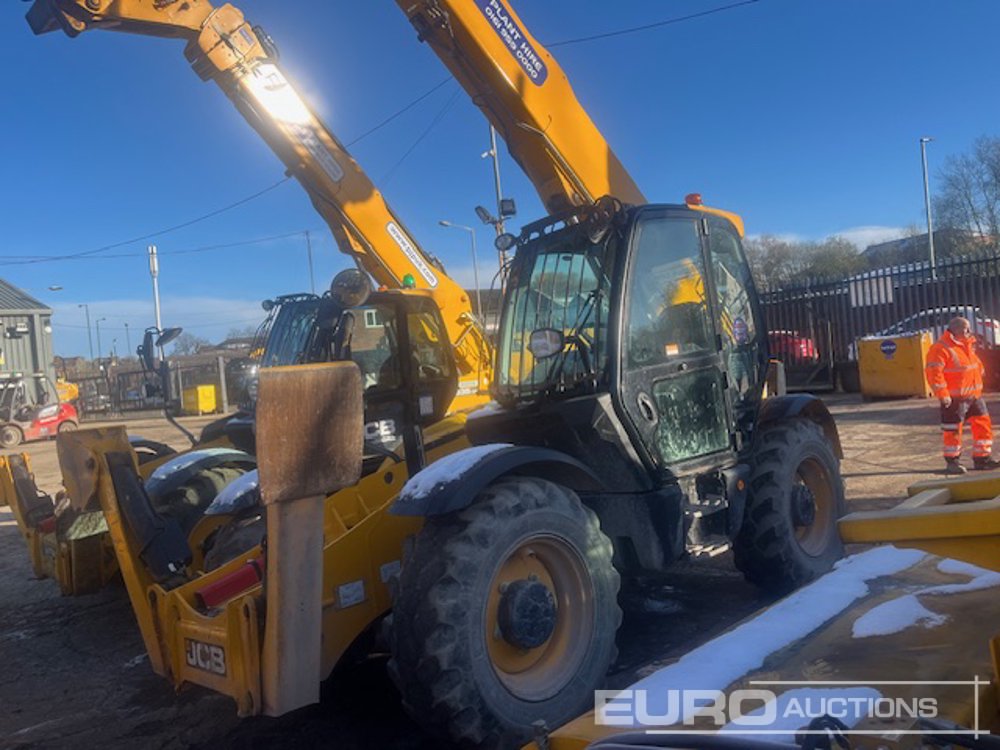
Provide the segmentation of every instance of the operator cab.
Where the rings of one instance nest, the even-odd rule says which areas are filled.
[[[742,245],[739,219],[695,204],[627,207],[608,197],[592,206],[557,215],[525,227],[517,241],[500,328],[494,397],[507,411],[470,422],[473,442],[507,441],[556,448],[578,458],[623,491],[646,491],[705,470],[734,465],[747,454],[761,397],[767,359],[764,324]]]
[[[388,455],[401,461],[400,447],[416,471],[423,461],[418,428],[442,420],[457,391],[458,374],[444,322],[431,294],[414,289],[371,292],[367,277],[354,269],[339,273],[324,296],[301,294],[282,297],[265,305],[269,313],[257,336],[252,350],[259,358],[255,367],[268,367],[352,359],[360,368],[365,391],[365,414],[366,468],[374,469]],[[246,450],[252,442],[252,414],[256,388],[249,387],[250,403],[244,404],[245,418],[231,422],[227,430],[235,443]]]

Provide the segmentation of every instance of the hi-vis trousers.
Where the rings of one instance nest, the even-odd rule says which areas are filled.
[[[992,452],[993,433],[991,420],[983,398],[974,399],[953,399],[949,407],[941,406],[941,421],[943,444],[943,454],[946,459],[956,459],[962,454],[962,428],[965,421],[969,422],[973,440],[973,457],[989,457]]]

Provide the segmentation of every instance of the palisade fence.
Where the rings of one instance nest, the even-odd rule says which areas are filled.
[[[909,331],[930,330],[938,336],[952,316],[961,315],[969,318],[980,345],[989,354],[1000,342],[1000,256],[993,251],[990,255],[939,261],[933,270],[927,261],[869,271],[838,280],[811,281],[775,289],[762,289],[761,294],[773,357],[784,360],[790,389],[832,389],[839,384],[846,390],[857,390],[857,339],[869,335],[895,335]]]
[[[124,416],[130,413],[163,410],[163,399],[157,376],[139,369],[109,371],[107,375],[96,375],[73,380],[81,390],[77,405],[83,419],[99,420]],[[169,360],[174,401],[180,402],[183,391],[196,386],[206,385],[215,386],[217,409],[219,413],[232,409],[246,399],[247,372],[250,362],[244,357],[192,357]]]

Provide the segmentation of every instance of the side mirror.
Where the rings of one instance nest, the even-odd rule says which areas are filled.
[[[171,328],[168,328],[162,331],[156,342],[156,347],[163,347],[177,338],[183,331],[183,329],[179,327],[175,327]]]
[[[155,329],[147,329],[144,335],[143,341],[137,349],[136,354],[142,362],[145,370],[152,371],[156,368],[153,353],[153,333]]]
[[[355,307],[364,304],[371,292],[371,286],[368,276],[357,269],[346,269],[336,274],[331,283],[330,287],[331,297],[343,308]]]
[[[513,247],[517,243],[517,239],[513,234],[505,233],[496,237],[494,242],[496,249],[502,252],[505,252]]]
[[[565,343],[565,338],[563,332],[549,327],[532,331],[529,338],[528,349],[535,358],[541,360],[551,357],[559,353],[563,350]]]

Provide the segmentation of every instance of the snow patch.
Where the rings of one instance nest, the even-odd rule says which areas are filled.
[[[497,401],[490,401],[469,413],[467,419],[474,419],[491,415],[502,413],[506,411]]]
[[[924,607],[912,593],[883,603],[871,609],[855,621],[852,627],[852,637],[859,638],[895,634],[915,625],[931,628],[944,624],[949,618],[933,612]]]
[[[491,454],[513,446],[508,443],[497,443],[467,448],[439,459],[409,479],[404,486],[400,494],[400,500],[415,500],[423,498],[445,485],[458,479],[472,467]]]
[[[661,695],[667,690],[724,689],[750,672],[762,667],[768,656],[806,636],[869,593],[868,581],[898,573],[922,561],[928,555],[921,551],[884,546],[871,549],[840,561],[831,572],[782,600],[751,620],[686,654],[674,664],[661,669],[631,685],[629,689],[642,690]]]
[[[1000,586],[1000,573],[979,567],[960,561],[949,559],[945,559],[937,566],[939,571],[948,574],[971,576],[971,580],[964,583],[947,584],[931,587],[919,592],[920,595],[948,595],[975,591]]]
[[[123,666],[126,669],[131,669],[136,667],[143,663],[147,658],[147,654],[143,653],[126,662]]]

